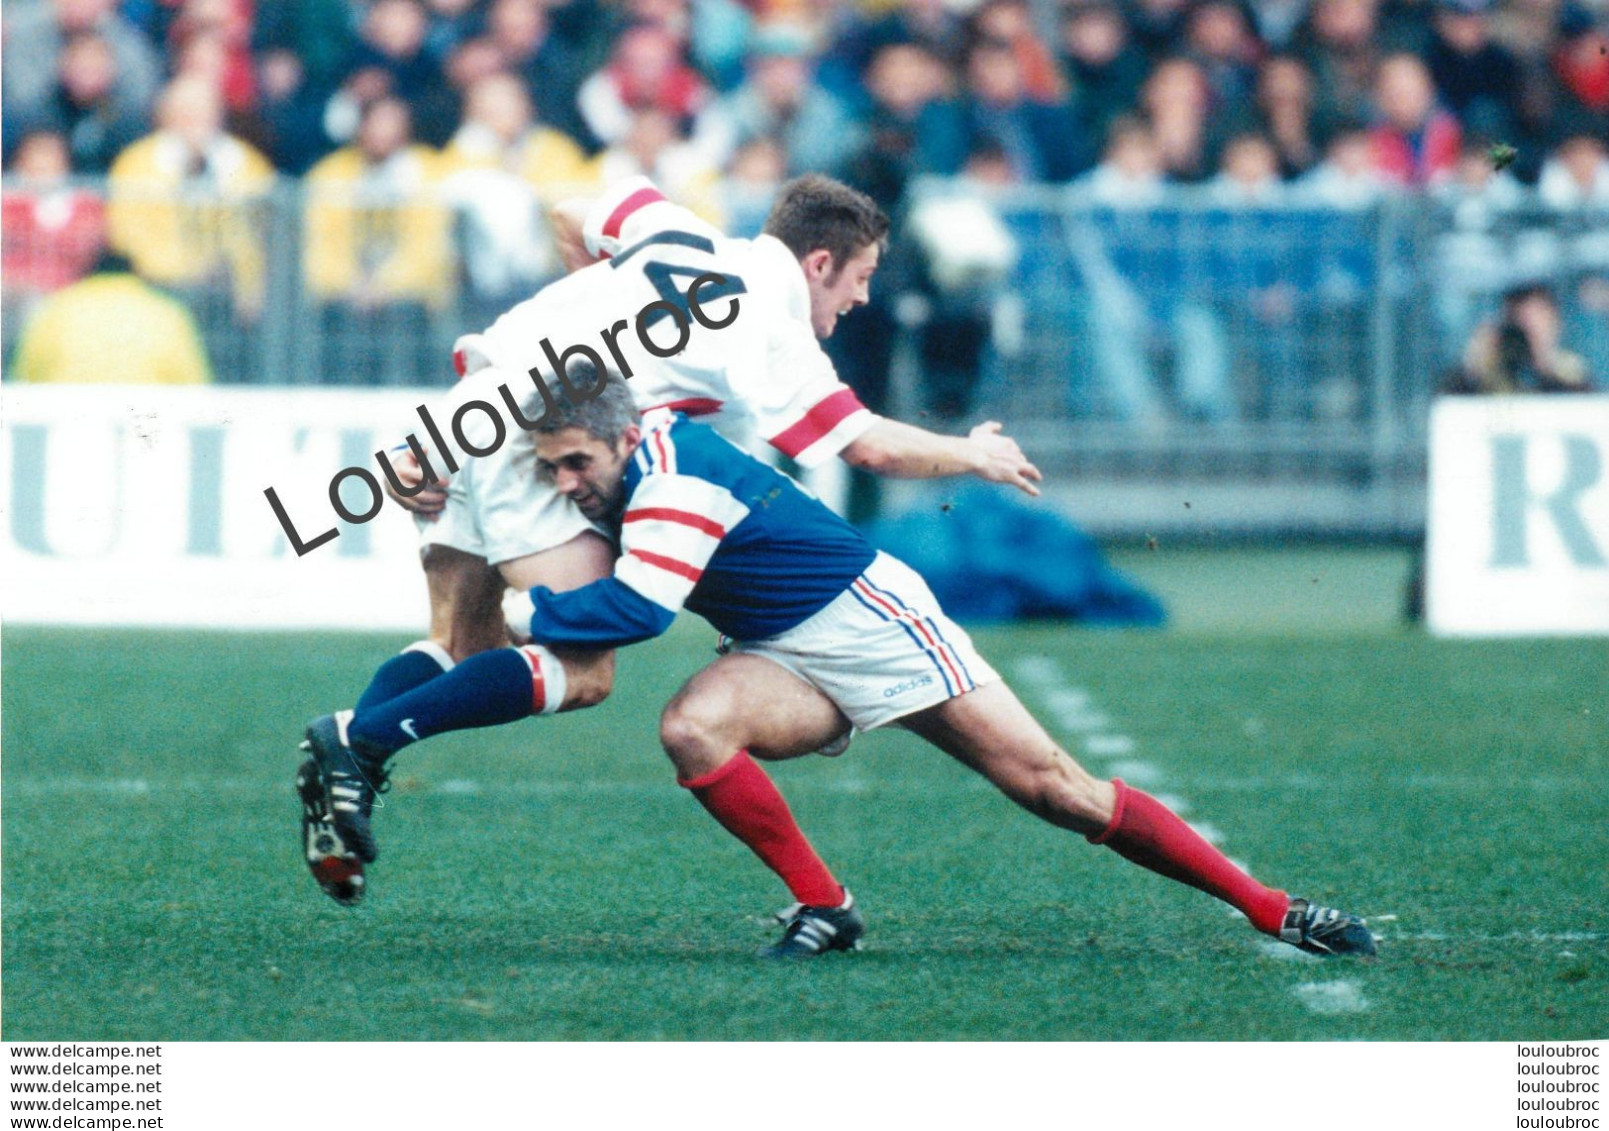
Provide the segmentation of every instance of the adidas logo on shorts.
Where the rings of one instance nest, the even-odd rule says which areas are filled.
[[[919,678],[899,683],[885,689],[882,693],[884,698],[891,698],[919,688],[931,685],[934,681],[933,677],[925,675]]]

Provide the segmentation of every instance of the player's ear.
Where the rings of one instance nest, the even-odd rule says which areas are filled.
[[[626,426],[620,437],[619,448],[621,454],[625,455],[635,450],[642,438],[642,432],[639,424],[633,423]]]
[[[834,273],[834,259],[831,251],[825,248],[818,248],[807,253],[800,261],[808,279],[825,280]]]

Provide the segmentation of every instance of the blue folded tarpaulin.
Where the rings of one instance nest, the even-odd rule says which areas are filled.
[[[865,531],[873,544],[907,563],[924,577],[947,613],[961,620],[998,621],[1034,618],[1068,619],[1097,625],[1161,625],[1166,616],[1162,603],[1105,562],[1093,538],[1047,507],[1020,504],[998,489],[967,487],[954,493],[945,504],[930,503],[871,524]]]

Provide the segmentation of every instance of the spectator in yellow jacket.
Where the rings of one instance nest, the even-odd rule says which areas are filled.
[[[181,303],[134,274],[127,258],[110,253],[103,255],[91,274],[45,298],[24,328],[11,374],[14,379],[31,383],[200,385],[212,379],[195,321]]]
[[[565,133],[537,122],[530,94],[521,80],[501,70],[472,80],[464,92],[464,121],[445,148],[445,190],[455,210],[467,289],[466,314],[471,324],[484,324],[561,272],[563,267],[540,203],[552,204],[596,180],[580,146]]]
[[[303,253],[307,290],[319,307],[327,351],[320,374],[325,380],[368,384],[424,381],[434,367],[429,363],[430,311],[443,308],[453,293],[454,268],[450,240],[451,213],[439,198],[440,154],[412,141],[411,111],[404,101],[386,95],[365,105],[354,144],[325,157],[308,172],[305,182],[307,224]]]
[[[383,97],[365,106],[355,143],[328,156],[311,168],[304,182],[307,204],[307,234],[304,259],[308,289],[320,301],[343,300],[361,308],[397,301],[416,301],[440,308],[451,295],[450,214],[437,198],[441,156],[429,147],[412,143],[411,113],[406,103],[394,97]]]
[[[264,214],[258,204],[272,186],[273,168],[259,152],[223,130],[223,104],[218,90],[197,75],[176,78],[162,93],[157,110],[158,130],[124,149],[110,166],[108,224],[111,247],[129,257],[141,276],[182,295],[202,317],[215,355],[231,370],[245,368],[247,346],[235,323],[254,323],[262,309],[265,290]]]
[[[476,80],[465,94],[464,122],[446,147],[447,162],[453,170],[498,168],[518,175],[551,200],[566,195],[578,185],[592,184],[593,176],[581,147],[565,133],[538,122],[528,89],[518,78],[503,71]]]

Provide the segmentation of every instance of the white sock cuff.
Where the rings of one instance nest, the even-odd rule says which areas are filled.
[[[533,713],[543,715],[556,713],[564,703],[567,690],[567,680],[563,664],[552,652],[542,645],[528,644],[517,649],[531,667],[533,682]]]
[[[444,673],[452,670],[455,666],[455,662],[446,650],[432,640],[421,640],[413,643],[403,649],[403,653],[412,652],[419,652],[427,655],[434,659],[442,669]]]

